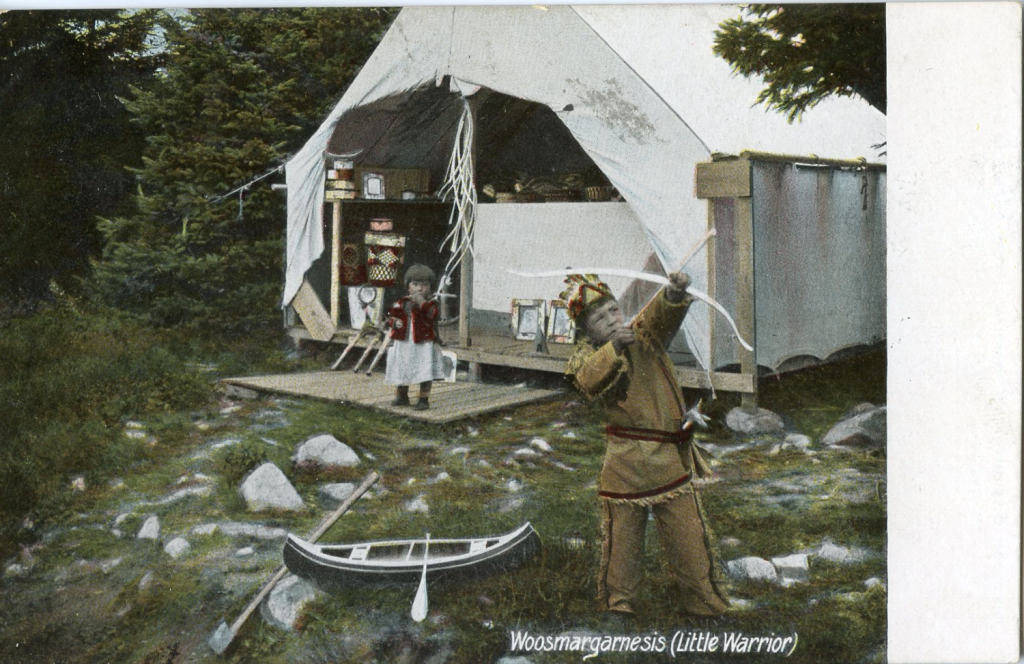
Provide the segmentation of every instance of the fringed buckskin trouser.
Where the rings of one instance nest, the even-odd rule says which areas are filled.
[[[717,615],[726,611],[728,605],[713,583],[711,561],[708,550],[706,532],[694,487],[688,485],[669,493],[667,501],[639,504],[601,499],[604,542],[598,583],[599,601],[604,609],[629,613],[633,612],[642,576],[642,565],[648,506],[653,514],[660,542],[673,575],[680,589],[680,607],[686,612],[697,615]]]

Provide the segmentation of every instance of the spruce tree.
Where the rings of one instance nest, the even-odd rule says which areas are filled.
[[[278,323],[286,200],[269,185],[283,180],[283,171],[259,182],[239,195],[223,195],[280,166],[312,133],[345,90],[380,39],[395,14],[393,10],[344,8],[199,10],[169,15],[163,27],[168,62],[151,87],[135,89],[126,103],[135,124],[148,137],[142,166],[134,171],[138,181],[135,213],[106,220],[100,225],[107,241],[104,256],[97,270],[100,292],[109,302],[165,326],[179,326],[219,333],[253,331]]]
[[[69,288],[88,270],[89,257],[97,255],[102,244],[96,226],[97,215],[112,215],[120,212],[132,190],[132,178],[124,166],[137,163],[144,144],[141,132],[128,124],[129,114],[118,98],[128,94],[130,85],[144,85],[160,62],[161,54],[148,43],[156,16],[154,10],[127,12],[114,10],[62,11],[10,11],[0,13],[0,228],[4,249],[0,254],[0,314],[8,308],[30,307],[48,294],[51,280]]]

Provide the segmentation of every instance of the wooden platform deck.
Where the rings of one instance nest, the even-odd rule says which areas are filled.
[[[530,341],[518,341],[505,334],[487,330],[472,329],[470,347],[461,346],[454,337],[455,328],[442,329],[442,338],[445,342],[445,348],[455,352],[459,360],[484,365],[509,367],[560,374],[565,374],[567,362],[573,350],[572,344],[549,344],[547,355],[534,354],[534,344]],[[756,394],[756,381],[753,375],[717,371],[709,374],[716,390],[745,394]],[[709,389],[708,374],[695,367],[677,365],[674,369],[681,386],[685,388]],[[338,347],[338,355],[353,333],[349,330],[340,330],[330,341]],[[311,339],[309,333],[304,328],[294,327],[287,331],[297,341]],[[353,366],[360,353],[353,351],[346,360],[346,366]],[[357,349],[365,347],[365,342],[356,344]]]
[[[389,404],[394,396],[392,387],[384,384],[382,372],[372,376],[345,370],[340,370],[222,379],[229,389],[233,387],[267,393],[306,397],[321,400],[360,405],[419,421],[443,424],[461,419],[560,396],[561,391],[482,383],[458,382],[454,383],[434,382],[430,397],[430,409],[418,412],[409,407],[394,407]],[[414,401],[417,389],[414,385],[410,390],[410,396]]]

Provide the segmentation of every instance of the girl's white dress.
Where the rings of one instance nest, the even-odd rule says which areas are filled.
[[[411,385],[440,379],[444,379],[443,360],[439,345],[431,340],[417,343],[408,338],[404,341],[393,340],[388,350],[385,377],[385,383],[389,385]]]

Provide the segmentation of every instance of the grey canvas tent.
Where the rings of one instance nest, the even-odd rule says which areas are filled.
[[[694,305],[686,323],[686,342],[698,364],[710,370],[739,365],[750,380],[756,365],[777,369],[799,355],[823,359],[841,349],[883,338],[885,327],[885,166],[866,164],[885,140],[885,117],[858,98],[829,98],[790,125],[783,116],[753,104],[762,82],[738,77],[711,50],[714,30],[723,19],[740,14],[736,5],[679,6],[421,7],[403,9],[355,81],[307,144],[287,164],[288,205],[287,260],[283,304],[293,303],[314,263],[330,252],[331,232],[324,213],[324,155],[358,151],[357,166],[430,169],[431,190],[440,188],[466,99],[472,101],[477,130],[475,149],[478,187],[497,174],[517,169],[540,173],[592,169],[620,192],[623,202],[494,205],[481,198],[475,225],[470,317],[460,325],[486,324],[507,316],[512,298],[555,299],[561,280],[517,277],[507,271],[592,266],[669,271],[717,224],[719,234],[685,265],[696,287],[717,297],[730,310],[738,309],[740,328],[755,342],[755,355],[738,348],[728,327],[706,307]],[[751,382],[725,379],[715,387],[749,392]],[[620,294],[636,286],[628,277],[606,279]],[[701,384],[708,376],[696,365],[691,384]]]

